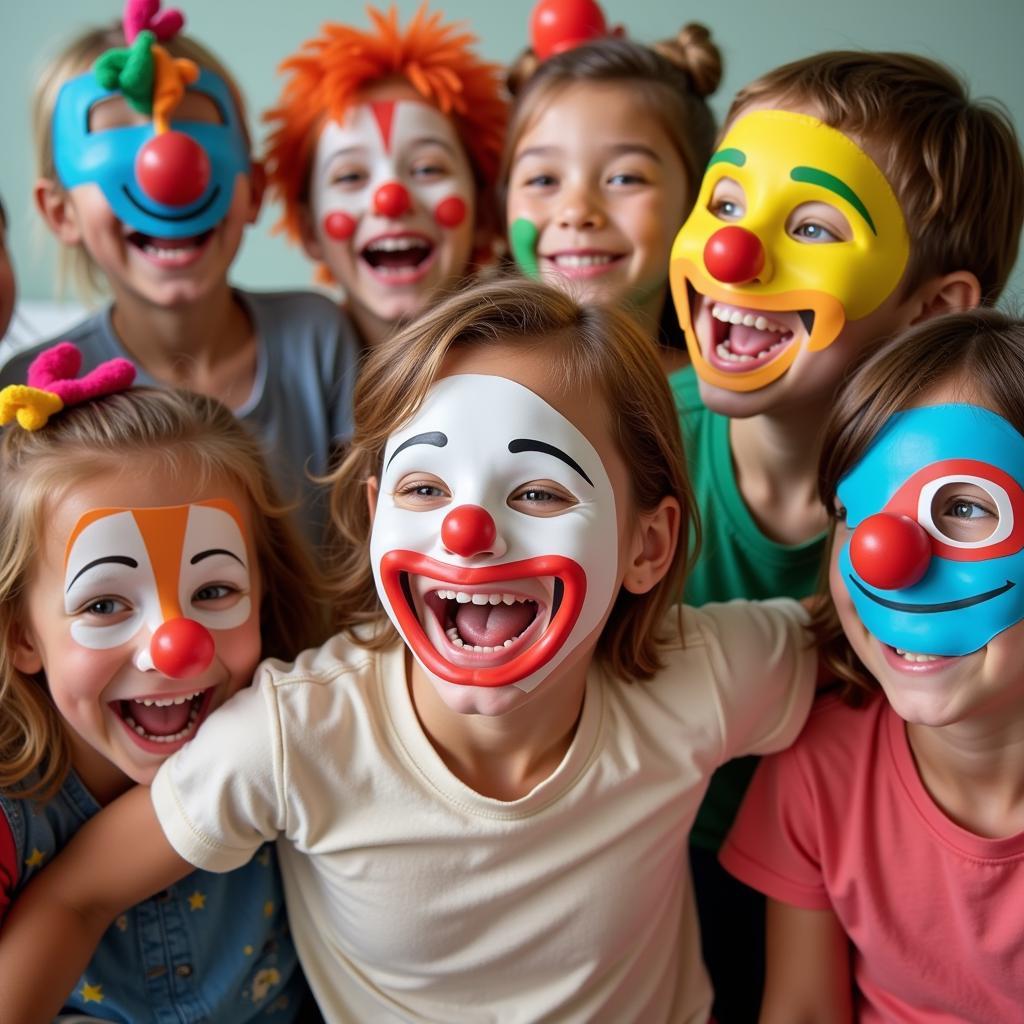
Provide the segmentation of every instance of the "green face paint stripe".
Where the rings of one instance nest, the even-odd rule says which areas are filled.
[[[535,224],[524,218],[517,218],[510,227],[509,237],[513,258],[524,275],[533,278],[539,277],[539,271],[536,250],[539,233]]]
[[[840,179],[826,172],[816,168],[799,166],[792,170],[790,175],[793,181],[814,184],[831,191],[844,199],[857,210],[866,222],[873,233],[877,236],[877,230],[866,206],[853,190]]]
[[[712,157],[706,167],[709,169],[717,163],[728,163],[742,167],[746,161],[746,156],[744,152],[735,148],[728,148],[717,151]]]

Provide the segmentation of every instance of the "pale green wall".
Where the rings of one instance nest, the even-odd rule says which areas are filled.
[[[699,4],[667,4],[646,0],[603,0],[610,21],[625,23],[633,37],[647,41],[673,34],[685,20],[700,20],[710,27],[725,54],[726,76],[713,105],[720,114],[737,87],[770,67],[820,49],[853,47],[915,51],[947,62],[966,77],[976,95],[998,96],[1009,108],[1019,132],[1024,133],[1024,0],[721,0]],[[60,42],[86,24],[112,19],[121,9],[117,0],[0,0],[0,138],[6,140],[0,170],[0,190],[11,212],[10,245],[24,298],[45,299],[54,296],[54,246],[38,227],[31,207],[32,159],[28,99],[36,68]],[[181,0],[191,33],[219,53],[238,78],[254,113],[265,109],[277,95],[276,63],[328,19],[366,23],[363,3],[320,0]],[[258,287],[298,286],[309,283],[309,265],[280,238],[269,233],[277,212],[267,209],[245,242],[233,276],[238,283]],[[530,1],[488,2],[448,0],[442,6],[449,16],[468,20],[482,40],[482,52],[493,60],[508,61],[524,46]],[[1024,308],[1024,270],[1019,261],[1008,294],[1009,303]],[[397,6],[405,19],[417,6],[417,0],[400,0]]]

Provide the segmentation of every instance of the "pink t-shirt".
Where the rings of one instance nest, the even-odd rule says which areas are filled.
[[[921,1022],[925,1024],[1020,1024],[1024,1019],[1024,833],[1001,839],[984,839],[954,824],[932,801],[918,775],[902,721],[880,697],[857,711],[828,696],[819,702],[795,746],[762,761],[719,859],[733,875],[772,898],[805,909],[833,909],[854,947],[853,971],[860,994],[857,1019],[862,1022]]]

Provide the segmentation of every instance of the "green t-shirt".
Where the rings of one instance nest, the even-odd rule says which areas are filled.
[[[697,563],[686,580],[684,603],[695,605],[738,598],[761,599],[782,596],[801,598],[816,592],[825,548],[825,533],[799,545],[780,544],[765,536],[751,515],[738,489],[729,440],[729,418],[708,410],[701,401],[696,373],[690,365],[668,376],[679,414],[689,473],[701,519],[702,544]],[[750,757],[730,761],[714,774],[690,838],[700,846],[717,851],[732,823],[758,759]]]

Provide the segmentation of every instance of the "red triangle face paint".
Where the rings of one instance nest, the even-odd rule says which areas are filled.
[[[377,123],[386,153],[390,154],[391,150],[392,127],[394,117],[395,101],[375,101],[370,104],[373,115]]]

